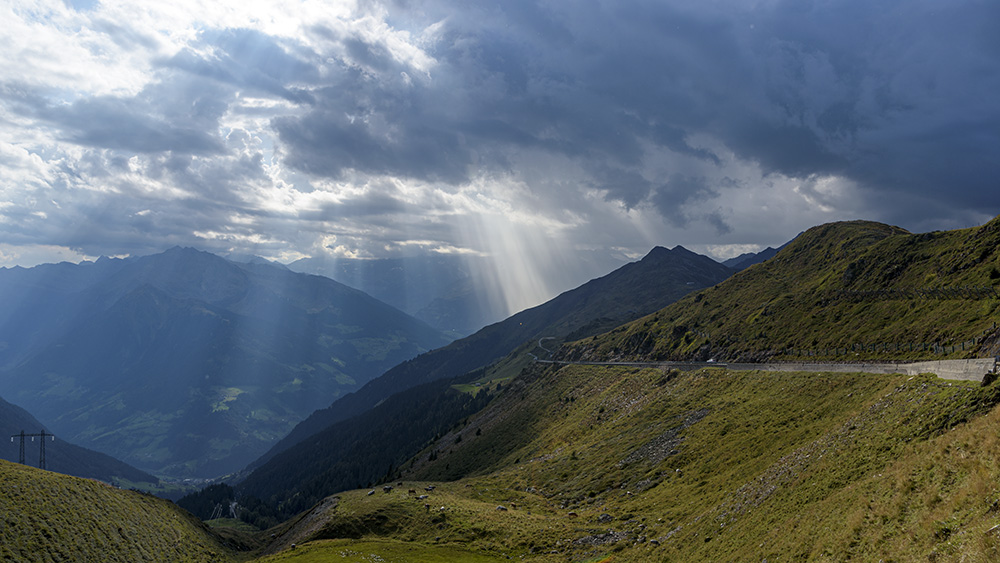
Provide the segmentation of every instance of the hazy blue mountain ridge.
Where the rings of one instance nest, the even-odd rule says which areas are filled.
[[[468,258],[455,255],[435,255],[437,256],[378,259],[332,259],[304,258],[288,265],[294,271],[319,274],[363,291],[443,331],[465,337],[485,325],[503,318],[506,312],[490,304],[485,288],[478,288],[472,281],[472,272]]]
[[[306,275],[264,263],[238,264],[197,250],[176,248],[161,254],[140,258],[0,271],[0,288],[12,288],[0,304],[1,392],[50,422],[61,435],[150,471],[171,475],[210,477],[238,469],[258,456],[309,413],[370,380],[401,361],[448,342],[443,335],[423,323],[359,291],[320,276]]]
[[[498,298],[495,277],[498,265],[486,257],[455,254],[432,254],[399,258],[371,259],[328,258],[305,258],[289,264],[291,270],[322,275],[363,291],[457,338],[468,336],[484,327],[509,317],[511,313],[504,301]],[[623,258],[596,251],[579,251],[562,264],[562,287],[569,288],[580,285],[580,281],[608,272],[624,264]]]

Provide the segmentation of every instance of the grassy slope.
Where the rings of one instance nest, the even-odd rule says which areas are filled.
[[[0,460],[0,559],[18,561],[100,561],[117,562],[154,561],[229,562],[241,559],[202,523],[168,501],[130,491],[120,490],[95,481],[66,476]]]
[[[566,337],[575,333],[574,339],[605,331],[623,322],[659,309],[696,289],[710,286],[728,277],[732,270],[708,258],[679,247],[672,250],[656,247],[640,261],[628,264],[606,275],[560,295],[543,304],[520,312],[498,323],[485,327],[472,335],[397,365],[356,392],[341,398],[328,408],[316,411],[294,429],[265,455],[249,466],[255,469],[280,452],[338,422],[363,413],[393,394],[420,384],[442,379],[457,377],[501,359],[526,342],[545,337]]]
[[[481,553],[538,560],[575,561],[612,556],[617,560],[760,560],[995,560],[1000,554],[1000,458],[996,455],[1000,386],[945,382],[930,376],[729,372],[719,369],[686,374],[621,368],[535,366],[508,384],[489,408],[446,434],[406,466],[405,480],[448,480],[431,495],[445,517],[428,521],[419,502],[397,495],[345,493],[322,528],[296,537],[409,541],[425,546],[455,545]],[[1000,282],[1000,217],[980,228],[915,235],[894,227],[868,222],[837,223],[808,230],[772,259],[649,316],[564,350],[568,357],[599,359],[781,358],[799,349],[814,357],[852,358],[907,359],[942,357],[920,344],[953,345],[976,338],[975,344],[950,352],[950,357],[992,355],[998,350],[996,283]],[[508,512],[495,511],[495,503],[512,507]]]
[[[813,228],[790,243],[774,259],[745,270],[713,288],[693,294],[656,313],[590,340],[572,351],[577,358],[731,359],[760,359],[788,354],[786,350],[843,359],[843,349],[852,347],[850,358],[905,359],[942,357],[921,346],[935,343],[960,347],[950,357],[988,356],[997,353],[998,298],[995,292],[960,293],[959,288],[993,288],[1000,280],[1000,217],[979,228],[914,235],[896,227],[862,221],[831,224]],[[918,295],[915,290],[939,290],[934,294]]]
[[[321,525],[288,541],[347,538],[357,541],[406,541],[422,548],[451,547],[485,555],[543,561],[580,561],[612,555],[617,560],[791,560],[800,558],[924,560],[928,558],[986,560],[999,555],[1000,535],[987,531],[1000,522],[1000,460],[997,453],[1000,387],[946,382],[932,376],[704,371],[692,373],[571,366],[527,372],[479,416],[442,438],[415,461],[402,489],[389,493],[345,492]],[[433,492],[423,492],[424,481],[455,477],[468,474],[463,480],[440,483]],[[403,492],[411,487],[431,498],[420,501]]]

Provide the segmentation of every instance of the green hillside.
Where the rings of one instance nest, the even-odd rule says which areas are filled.
[[[246,559],[196,519],[170,502],[137,492],[116,489],[100,482],[62,475],[0,460],[0,552],[0,560],[21,562],[90,561],[133,563],[137,561],[178,562],[228,562]]]
[[[458,424],[402,467],[403,485],[438,483],[425,501],[408,494],[348,492],[324,512],[324,523],[296,533],[299,544],[308,540],[403,541],[422,546],[453,546],[492,556],[542,561],[625,561],[956,560],[985,561],[1000,558],[1000,458],[997,453],[999,385],[944,381],[930,374],[922,376],[705,370],[692,372],[616,367],[533,365],[508,384],[484,410]],[[992,356],[997,350],[1000,218],[976,229],[915,235],[897,228],[870,222],[831,223],[803,233],[771,259],[637,321],[562,348],[561,358],[594,360],[773,359],[879,360]]]
[[[727,278],[734,271],[705,256],[696,254],[678,246],[671,250],[656,246],[642,260],[625,265],[610,273],[557,296],[546,303],[520,312],[500,322],[484,328],[472,335],[399,364],[353,393],[340,398],[327,408],[318,410],[300,423],[263,456],[250,465],[251,469],[258,467],[283,451],[336,423],[364,413],[395,393],[429,382],[461,376],[503,358],[527,342],[537,342],[539,338],[552,337],[575,339],[600,333],[660,309],[695,290],[711,286]]]
[[[758,361],[771,358],[894,359],[988,357],[998,353],[998,285],[1000,277],[1000,217],[978,228],[915,235],[898,228],[870,222],[835,223],[812,228],[784,247],[773,259],[744,270],[719,285],[689,296],[660,311],[575,347],[569,357],[583,359],[717,359]]]
[[[349,491],[306,513],[280,533],[285,548],[296,542],[298,552],[284,551],[282,561],[313,561],[306,554],[361,552],[386,560],[393,542],[406,542],[413,550],[462,549],[470,556],[430,560],[474,561],[473,555],[539,561],[655,561],[926,560],[992,560],[1000,555],[1000,459],[998,445],[1000,387],[942,381],[933,376],[743,372],[710,369],[687,373],[645,369],[575,366],[535,367],[524,374],[476,417],[444,436],[417,458],[393,492]]]

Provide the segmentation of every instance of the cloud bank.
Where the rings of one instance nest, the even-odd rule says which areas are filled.
[[[634,259],[654,245],[680,245],[724,257],[752,247],[780,244],[812,224],[865,217],[918,231],[974,225],[1000,213],[1000,97],[999,4],[988,2],[643,1],[375,2],[295,2],[280,9],[254,1],[158,6],[120,2],[15,2],[0,8],[5,25],[0,35],[8,63],[0,72],[0,255],[6,265],[52,257],[142,254],[181,244],[217,251],[250,252],[281,260],[324,254],[371,258],[443,251],[493,257],[521,273],[504,283],[529,305],[600,273],[574,268],[574,255],[595,251]]]

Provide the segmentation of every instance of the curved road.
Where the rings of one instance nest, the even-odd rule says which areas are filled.
[[[998,358],[925,361],[906,363],[881,363],[877,362],[853,363],[806,363],[798,362],[776,363],[760,363],[684,362],[669,361],[663,362],[573,362],[535,359],[539,363],[609,366],[671,368],[686,371],[711,367],[744,371],[760,370],[765,371],[804,371],[883,374],[898,373],[910,375],[917,375],[921,373],[934,373],[941,379],[976,381],[982,381],[986,373],[997,373]]]

